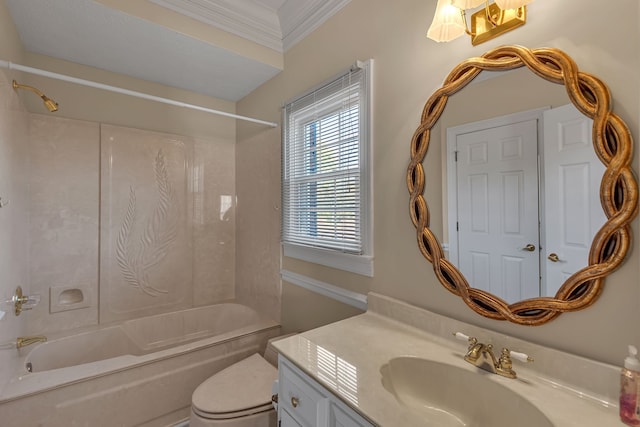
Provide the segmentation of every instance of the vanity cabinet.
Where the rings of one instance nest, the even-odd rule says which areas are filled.
[[[373,425],[349,407],[333,394],[308,375],[303,372],[284,357],[279,356],[278,414],[279,427],[373,427]]]

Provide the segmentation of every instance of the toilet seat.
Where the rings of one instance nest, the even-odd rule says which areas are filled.
[[[213,413],[203,412],[192,406],[192,411],[197,415],[202,418],[210,420],[229,420],[239,418],[243,418],[248,416],[257,414],[271,410],[273,410],[273,406],[270,404],[260,407],[252,408],[242,411],[231,412],[225,413]]]
[[[194,413],[203,418],[215,420],[220,420],[238,418],[271,410],[272,406],[270,400],[272,384],[278,377],[278,370],[257,353],[224,369],[203,382],[194,392],[192,398],[192,409]]]

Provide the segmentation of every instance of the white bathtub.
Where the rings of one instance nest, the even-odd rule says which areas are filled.
[[[58,338],[21,350],[25,355],[20,358],[20,372],[5,385],[0,396],[0,423],[3,427],[18,426],[168,426],[188,417],[192,393],[199,384],[214,373],[256,352],[264,351],[267,339],[279,335],[280,328],[276,322],[260,318],[256,312],[246,306],[228,303],[186,310],[127,321],[120,324],[97,328]]]

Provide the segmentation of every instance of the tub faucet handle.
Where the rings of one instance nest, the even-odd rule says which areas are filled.
[[[12,307],[14,312],[16,316],[20,315],[22,311],[31,309],[35,307],[40,301],[40,295],[36,294],[30,295],[24,295],[21,287],[19,285],[16,289],[15,294],[8,300],[4,301],[3,305],[6,306]]]

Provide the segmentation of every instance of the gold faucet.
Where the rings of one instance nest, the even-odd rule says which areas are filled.
[[[41,342],[46,342],[47,340],[46,336],[42,335],[37,335],[39,336],[32,336],[18,337],[16,340],[16,348],[19,349],[26,346],[36,343]]]
[[[532,358],[522,353],[511,352],[507,348],[503,348],[498,359],[494,354],[492,344],[487,344],[479,343],[475,337],[468,337],[469,346],[467,352],[464,357],[464,360],[480,368],[493,373],[513,379],[517,378],[516,372],[512,368],[512,364],[511,355],[513,354],[524,361],[532,362]]]

